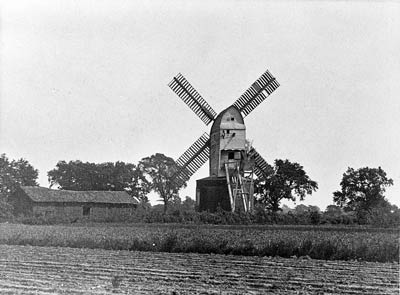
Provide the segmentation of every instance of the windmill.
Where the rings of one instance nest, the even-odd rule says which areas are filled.
[[[215,211],[218,207],[230,211],[237,211],[241,210],[246,212],[252,210],[254,202],[253,195],[254,188],[253,181],[253,175],[260,177],[271,167],[246,140],[244,118],[248,115],[275,90],[279,87],[279,84],[267,69],[231,106],[217,114],[212,108],[185,78],[182,74],[176,75],[168,85],[190,108],[206,125],[212,124],[210,135],[205,133],[196,141],[186,151],[176,162],[179,168],[178,172],[174,176],[175,182],[180,183],[186,182],[206,161],[210,159],[209,172],[209,177],[197,180],[196,195],[196,200],[199,210]]]

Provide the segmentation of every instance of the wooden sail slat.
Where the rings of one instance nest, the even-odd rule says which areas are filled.
[[[186,182],[209,158],[210,149],[209,140],[209,135],[205,132],[201,137],[188,148],[185,153],[180,156],[176,162],[179,167],[179,169],[173,178],[179,183]]]
[[[263,101],[274,91],[278,88],[280,84],[276,80],[270,73],[268,70],[259,78],[239,97],[233,105],[237,107],[244,117],[250,113]]]
[[[217,114],[212,108],[202,97],[195,89],[185,78],[180,72],[168,85],[189,107],[203,122],[207,125],[214,120]]]

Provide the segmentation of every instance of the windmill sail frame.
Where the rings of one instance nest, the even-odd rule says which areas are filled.
[[[243,118],[249,114],[274,91],[280,86],[280,85],[272,74],[268,70],[263,74],[237,99],[233,105],[237,107],[243,115]]]
[[[178,184],[182,184],[189,180],[192,175],[209,159],[210,149],[210,139],[208,134],[206,132],[197,140],[176,160],[176,164],[178,165],[179,169],[173,178]]]
[[[273,169],[272,166],[268,164],[264,158],[256,151],[254,147],[252,147],[249,153],[250,157],[253,157],[254,159],[254,172],[258,178],[262,178],[266,175],[267,175],[274,170]]]
[[[168,85],[189,107],[203,122],[207,125],[213,121],[217,115],[217,114],[212,108],[204,99],[186,79],[180,72]]]

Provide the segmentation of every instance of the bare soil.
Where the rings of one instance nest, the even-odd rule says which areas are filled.
[[[308,259],[308,257],[287,259],[279,258],[200,254],[187,254],[148,252],[120,251],[49,247],[16,246],[0,245],[0,294],[399,294],[399,264],[349,261],[328,261]]]

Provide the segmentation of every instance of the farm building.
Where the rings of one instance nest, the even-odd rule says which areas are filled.
[[[132,197],[124,191],[77,191],[55,190],[42,187],[30,186],[21,186],[17,191],[12,198],[12,202],[14,207],[14,213],[17,215],[23,214],[23,215],[46,216],[44,217],[56,216],[60,218],[67,218],[71,220],[84,219],[102,221],[116,219],[126,219],[133,215],[139,202],[136,198]]]

